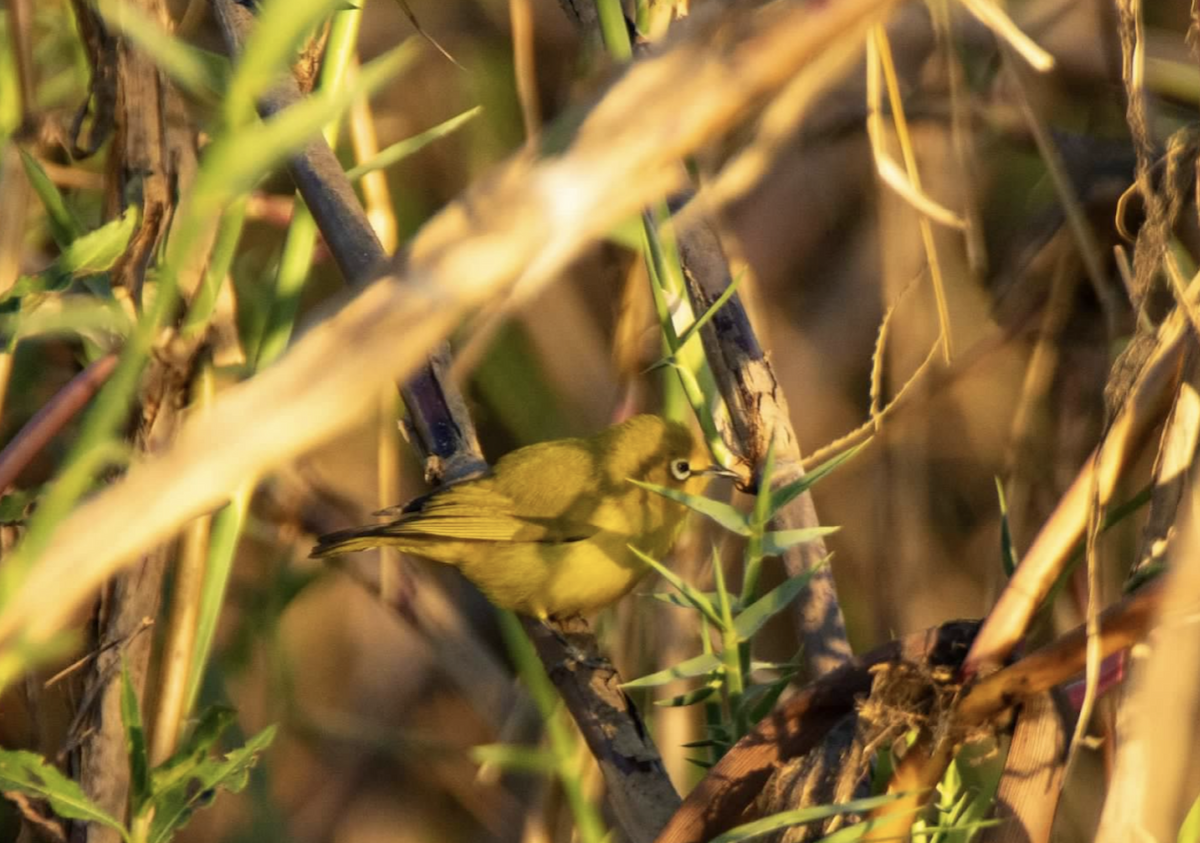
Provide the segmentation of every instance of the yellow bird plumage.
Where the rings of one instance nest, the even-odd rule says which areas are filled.
[[[321,537],[312,555],[320,557],[385,545],[418,556],[455,566],[498,606],[542,618],[599,610],[627,593],[649,569],[629,548],[630,544],[656,559],[665,555],[677,538],[689,511],[682,505],[628,482],[631,478],[699,495],[712,475],[729,473],[714,465],[705,448],[684,424],[642,414],[588,438],[562,439],[521,448],[501,458],[487,475],[441,489],[406,506],[399,518],[389,523],[338,532]]]

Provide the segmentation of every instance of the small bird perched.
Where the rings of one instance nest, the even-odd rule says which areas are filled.
[[[686,425],[641,414],[588,438],[561,439],[520,448],[501,458],[487,475],[443,488],[406,505],[396,521],[323,535],[312,553],[313,558],[383,546],[455,566],[497,606],[541,618],[595,611],[621,598],[650,569],[630,549],[630,544],[655,559],[664,556],[678,537],[688,511],[685,506],[627,481],[633,479],[699,495],[712,475],[734,476],[714,463]]]

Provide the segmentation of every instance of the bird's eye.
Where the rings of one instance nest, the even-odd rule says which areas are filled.
[[[670,470],[675,479],[682,481],[687,480],[691,474],[691,469],[687,460],[681,459],[675,459],[670,464]]]

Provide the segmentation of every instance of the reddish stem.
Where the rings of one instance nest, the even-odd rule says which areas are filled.
[[[10,487],[29,463],[91,399],[112,373],[117,363],[117,355],[109,354],[95,361],[76,376],[34,415],[0,453],[0,492]]]

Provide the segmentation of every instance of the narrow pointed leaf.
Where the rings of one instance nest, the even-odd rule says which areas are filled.
[[[801,478],[775,490],[771,494],[771,501],[770,510],[773,515],[825,476],[855,455],[870,443],[872,439],[868,439],[863,442],[833,457]]]
[[[768,532],[764,534],[762,542],[762,552],[764,556],[778,556],[795,545],[811,541],[836,532],[840,530],[840,526],[821,526]]]
[[[748,641],[772,617],[787,607],[791,602],[807,585],[820,566],[816,566],[809,571],[786,580],[743,611],[735,620],[735,628],[741,641]],[[829,561],[827,557],[822,565]]]
[[[710,321],[713,317],[729,300],[736,292],[744,275],[744,271],[737,275],[721,294],[705,312],[701,317],[688,326],[679,338],[678,346],[682,347],[701,329]]]
[[[641,551],[632,545],[627,545],[639,558],[659,573],[673,586],[697,609],[723,632],[728,630],[715,607],[704,595],[656,560]]]
[[[1001,562],[1006,576],[1011,577],[1014,573],[1018,563],[1012,538],[1006,499],[1001,481],[997,476],[995,480],[1001,518],[1000,524],[1001,528]]]
[[[70,779],[35,753],[24,751],[0,750],[0,792],[17,792],[47,801],[52,811],[61,818],[97,823],[118,830],[124,840],[129,841],[129,836],[118,821],[94,804],[83,792],[78,783]]]
[[[130,773],[131,802],[135,815],[150,796],[150,782],[148,749],[137,696],[127,664],[123,659],[121,674],[121,686],[120,709],[124,728]]]
[[[838,805],[816,806],[778,813],[734,828],[712,839],[711,843],[736,843],[796,825],[804,824],[826,819],[839,814],[865,812],[894,801],[903,794],[888,794],[855,800]],[[866,828],[855,836],[838,838],[842,840],[853,840],[864,835]],[[867,821],[843,830],[847,831],[867,825]]]
[[[61,255],[55,262],[55,270],[70,276],[78,276],[101,272],[110,269],[123,254],[138,226],[140,217],[138,206],[130,206],[123,214],[98,228],[81,235],[64,248]]]
[[[629,479],[628,482],[676,501],[709,518],[728,530],[742,536],[747,536],[750,532],[746,516],[729,504],[713,500],[707,497],[692,495],[673,489],[650,483]]]
[[[672,667],[623,683],[621,687],[626,689],[659,686],[682,679],[688,679],[707,675],[721,666],[720,657],[712,653],[704,653],[686,660]]]
[[[687,707],[705,701],[715,693],[717,689],[711,685],[705,685],[676,696],[653,701],[655,706],[666,707]]]
[[[61,193],[37,160],[23,149],[18,147],[23,166],[28,180],[42,204],[47,214],[47,222],[52,236],[58,246],[63,249],[83,234],[86,229],[70,209]]]
[[[543,773],[550,773],[555,770],[558,762],[553,753],[533,747],[505,744],[488,744],[474,747],[471,751],[472,758],[479,764],[493,764],[506,770]]]
[[[676,592],[648,592],[640,593],[636,596],[652,599],[672,606],[691,609],[696,607]],[[716,592],[706,592],[700,592],[707,600],[714,602],[718,599]],[[731,594],[731,605],[734,612],[740,611],[740,602]]]
[[[769,714],[775,706],[784,691],[790,683],[790,677],[786,677],[766,685],[755,685],[747,695],[747,704],[749,708],[749,720],[755,723],[759,722]],[[763,689],[761,693],[756,693],[759,689]]]
[[[347,179],[355,181],[374,171],[386,168],[415,154],[433,142],[449,135],[483,112],[483,106],[475,106],[423,132],[391,145],[347,172]]]
[[[704,739],[681,744],[681,748],[714,748],[727,749],[729,746],[728,742],[711,739]]]
[[[712,549],[712,564],[717,597],[717,605],[722,621],[721,629],[724,631],[733,628],[734,618],[732,607],[731,596],[726,588],[722,561],[715,544]]]

